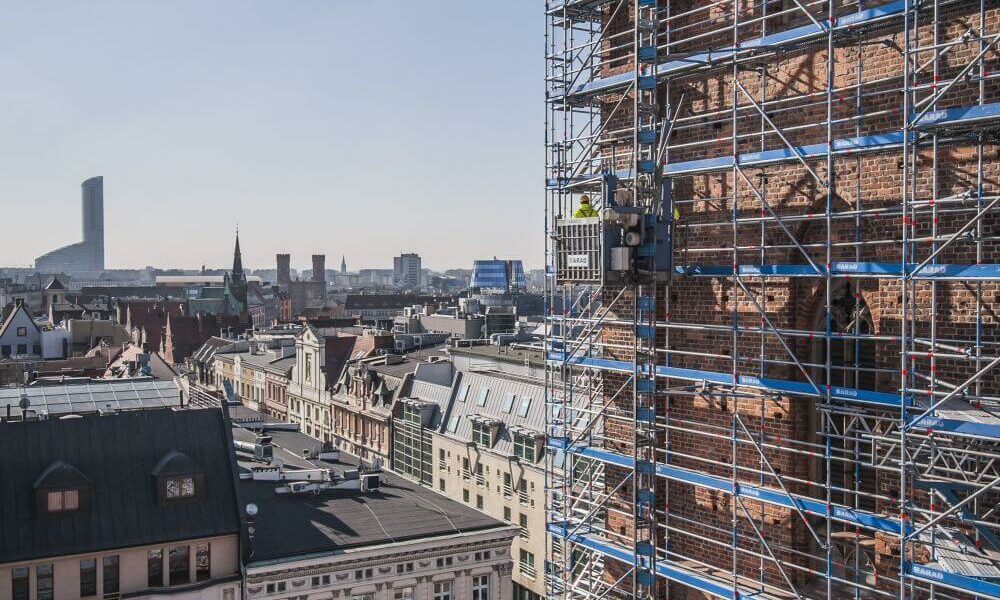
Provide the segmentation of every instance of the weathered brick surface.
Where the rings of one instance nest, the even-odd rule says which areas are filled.
[[[825,143],[827,110],[835,119],[829,135],[834,139],[900,131],[903,33],[898,19],[886,28],[865,32],[833,49],[831,103],[827,105],[828,52],[825,43],[778,55],[735,74],[731,67],[682,77],[662,86],[659,103],[676,105],[683,93],[686,102],[668,154],[671,162],[731,156],[735,123],[738,153],[784,148],[741,92],[734,92],[734,77],[758,102],[767,101],[767,114],[794,145]],[[893,151],[808,161],[819,178],[830,183],[830,193],[798,162],[744,169],[747,176],[819,266],[834,261],[899,262],[902,256],[903,155]],[[822,451],[822,421],[815,401],[799,397],[727,397],[697,393],[662,395],[657,410],[676,426],[664,437],[659,457],[679,467],[776,488],[756,449],[744,442],[734,450],[727,438],[737,415],[764,446],[764,455],[792,491],[825,499],[822,483],[823,465],[789,449]],[[803,374],[774,336],[753,331],[767,326],[751,299],[728,278],[679,278],[657,295],[672,300],[669,316],[661,302],[660,318],[674,323],[718,326],[719,330],[672,329],[669,335],[670,365],[805,381]],[[806,264],[806,260],[777,223],[751,221],[768,214],[744,181],[731,171],[678,177],[672,182],[681,213],[675,248],[676,264]],[[688,558],[729,571],[735,510],[736,545],[750,552],[763,552],[746,518],[749,514],[778,557],[794,565],[823,571],[825,558],[796,512],[745,501],[746,516],[728,495],[672,482],[658,491],[669,525],[671,559]],[[900,336],[904,310],[914,318],[908,335],[939,337],[967,349],[978,336],[983,345],[1000,342],[997,310],[1000,284],[951,282],[913,284],[905,308],[898,279],[840,279],[830,293],[864,308],[864,330],[882,336]],[[911,155],[908,191],[921,202],[981,190],[986,197],[1000,192],[1000,146],[988,138],[980,145],[974,137],[950,141],[935,148],[925,144]],[[826,324],[826,283],[819,278],[743,279],[773,327],[822,332]],[[733,4],[690,1],[669,3],[675,18],[668,29],[674,53],[732,46]],[[958,38],[966,31],[1000,32],[1000,8],[989,6],[980,27],[978,7],[944,11],[936,24],[923,12],[917,19],[914,45],[932,46],[936,29],[940,41]],[[932,251],[928,236],[952,233],[971,216],[972,199],[964,204],[941,204],[936,214],[918,212],[908,235],[922,241],[911,248],[910,261],[920,261]],[[760,20],[765,3],[770,14],[795,3],[758,0],[738,1],[740,41],[810,22],[798,10]],[[897,394],[901,385],[899,340],[865,342],[876,369],[851,379],[854,386]],[[939,256],[940,263],[1000,263],[1000,212],[982,219],[983,243],[962,239]],[[618,156],[618,167],[628,167],[632,117],[629,100],[612,113],[620,95],[602,97],[606,129],[601,153]],[[631,71],[631,13],[624,9],[607,26],[610,33],[601,48],[604,76]],[[860,507],[897,516],[898,476],[863,465],[859,470],[860,491],[885,495],[884,500],[859,499]],[[934,356],[919,345],[908,370],[954,384],[975,373],[975,361]],[[939,109],[1000,100],[1000,82],[961,81],[938,101]],[[631,453],[630,397],[618,397],[606,430],[608,447]],[[628,516],[631,487],[623,484],[604,523],[610,534],[627,546],[632,525]],[[876,565],[880,587],[892,591],[900,554],[897,541],[878,536]],[[606,356],[630,361],[634,335],[629,327],[605,326],[601,334]],[[938,80],[953,78],[980,50],[975,42],[955,46],[938,61]],[[736,558],[739,574],[779,584],[779,574],[772,564],[742,552]],[[824,344],[816,337],[790,337],[787,341],[797,361],[823,362]],[[913,80],[924,87],[914,96],[924,99],[934,91],[933,71],[925,68]],[[632,318],[627,293],[612,313],[619,318]],[[1000,67],[997,53],[989,52],[983,65],[988,74]],[[611,560],[604,577],[612,582],[625,571]],[[611,489],[626,476],[622,470],[608,469],[608,485]],[[983,379],[983,389],[1000,389],[999,371]],[[851,479],[853,466],[834,462],[838,477]],[[923,491],[907,491],[919,508],[930,502]],[[817,384],[827,384],[824,368],[807,368]],[[837,16],[857,9],[857,3],[835,2]],[[671,585],[671,598],[694,597],[689,589]],[[855,447],[845,442],[833,451],[849,458]],[[616,389],[625,378],[610,374],[605,389]],[[810,583],[806,573],[792,572],[796,585]],[[833,493],[832,501],[854,503],[850,495]],[[617,297],[619,288],[606,288],[605,304]],[[859,442],[859,452],[872,452],[871,444]],[[917,387],[930,387],[930,382],[917,377]],[[734,120],[733,97],[740,101]],[[927,560],[918,548],[913,558]],[[853,211],[882,211],[856,216]],[[847,427],[843,419],[830,426]],[[733,241],[742,249],[733,255]]]

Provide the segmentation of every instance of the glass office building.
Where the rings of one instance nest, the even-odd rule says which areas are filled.
[[[471,283],[471,288],[503,290],[503,293],[514,292],[524,292],[526,288],[526,281],[522,260],[503,260],[493,259],[491,260],[478,260],[474,261]]]

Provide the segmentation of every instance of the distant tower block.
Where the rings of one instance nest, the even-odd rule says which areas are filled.
[[[290,271],[290,254],[276,254],[277,270],[277,285],[285,285],[289,284],[291,280]]]
[[[82,208],[83,220],[82,225],[83,243],[91,249],[93,271],[100,271],[104,269],[104,223],[103,200],[103,176],[97,176],[86,180],[81,184],[82,198]]]
[[[312,255],[312,281],[325,281],[325,255]]]

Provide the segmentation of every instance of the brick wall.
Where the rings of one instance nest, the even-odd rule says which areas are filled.
[[[677,79],[660,89],[661,106],[686,101],[668,153],[671,162],[733,155],[733,96],[739,99],[737,153],[784,148],[741,92],[734,92],[734,77],[757,102],[769,102],[765,112],[794,145],[825,143],[827,138],[826,117],[828,54],[824,40],[816,46],[779,55],[734,73],[732,67]],[[903,185],[903,155],[893,151],[808,161],[819,178],[830,183],[831,194],[798,162],[744,170],[756,189],[780,215],[816,265],[836,261],[900,262],[903,221],[898,211]],[[662,454],[672,465],[729,478],[775,488],[778,482],[764,475],[760,454],[747,442],[734,449],[726,438],[737,414],[764,449],[763,455],[794,492],[824,498],[821,487],[804,483],[822,477],[820,465],[789,449],[806,450],[821,440],[814,432],[823,427],[815,401],[797,397],[726,397],[701,393],[684,382],[667,381],[660,388],[689,386],[688,393],[664,394],[657,411],[677,425],[662,442]],[[670,365],[806,381],[804,375],[774,336],[758,333],[766,326],[752,300],[725,278],[679,278],[657,296],[670,299],[670,322],[717,326],[719,330],[674,329],[669,335]],[[767,213],[747,184],[730,172],[682,176],[672,181],[682,217],[676,236],[675,264],[732,265],[734,239],[741,248],[735,261],[742,264],[803,264],[807,261],[778,224],[751,221]],[[900,131],[903,33],[898,19],[888,28],[863,32],[833,50],[832,137],[836,139]],[[676,531],[669,533],[669,548],[681,556],[728,571],[732,564],[733,498],[710,490],[673,482],[657,491]],[[1000,194],[1000,145],[968,138],[913,152],[910,189],[915,199],[943,198],[976,190],[980,160],[984,195]],[[977,294],[983,304],[981,338],[987,344],[1000,341],[996,304],[1000,297],[999,284],[940,283],[917,284],[908,311],[916,310],[916,335],[929,337],[931,321],[939,338],[974,340],[977,334]],[[823,330],[826,286],[821,278],[743,279],[773,327]],[[709,33],[733,22],[733,4],[693,2],[671,2],[672,20],[669,33],[674,53],[731,47],[733,31]],[[802,519],[793,511],[745,501],[747,511],[779,557],[801,567],[822,570],[826,564]],[[837,281],[839,292],[866,308],[873,334],[900,335],[901,298],[898,279]],[[797,10],[760,20],[765,3],[769,14],[795,6],[790,2],[749,0],[739,2],[740,27],[740,40],[810,22]],[[602,97],[602,116],[608,123],[600,152],[627,168],[632,120],[630,98],[613,111],[621,95]],[[609,32],[601,48],[602,76],[631,71],[631,13],[623,8],[612,20],[609,8],[604,23]],[[867,387],[896,394],[900,386],[899,341],[879,341],[874,346],[876,372],[862,378]],[[974,361],[916,354],[910,369],[935,376],[956,384],[976,371]],[[630,455],[632,399],[623,394],[612,403],[605,446]],[[631,488],[623,484],[610,504],[605,526],[613,540],[629,545]],[[978,8],[944,10],[936,26],[940,41],[958,38],[969,28],[980,29]],[[607,357],[631,361],[632,328],[607,324],[600,333]],[[954,77],[979,50],[978,42],[954,47],[939,60],[939,80]],[[736,558],[740,575],[779,584],[779,574],[771,564],[744,553]],[[962,81],[940,99],[938,107],[971,106],[980,100],[980,82]],[[863,466],[861,490],[897,497],[899,479]],[[886,579],[878,585],[891,590],[899,552],[892,540],[879,538],[877,566]],[[796,359],[803,362],[822,360],[823,343],[800,336],[788,340]],[[976,263],[976,244],[961,240],[939,256],[942,263]],[[738,544],[749,552],[762,552],[742,510],[736,506]],[[942,204],[935,225],[941,234],[953,233],[971,214],[949,212]],[[932,46],[935,26],[924,13],[916,21],[916,44]],[[981,246],[981,262],[1000,262],[1000,244],[987,238]],[[934,223],[928,215],[917,218],[911,235],[919,239],[932,235]],[[832,219],[828,229],[825,217],[828,201],[831,214],[881,208],[881,213]],[[1000,7],[987,10],[983,31],[1000,32]],[[864,501],[866,508],[895,516],[899,509],[890,501]],[[990,79],[982,85],[984,102],[1000,99],[1000,84]],[[631,319],[628,291],[617,303],[612,317]],[[604,580],[615,582],[627,569],[609,560]],[[1000,217],[996,212],[982,220],[983,232],[996,232]],[[606,484],[612,490],[627,474],[609,467]],[[605,390],[617,390],[625,376],[611,374],[605,377]],[[987,390],[1000,387],[999,370],[983,380]],[[837,15],[857,10],[856,4],[834,2]],[[671,598],[688,598],[691,590],[671,585]],[[996,52],[986,56],[987,72],[1000,66]],[[811,377],[824,386],[824,369],[809,368]],[[934,85],[928,69],[916,78],[918,84]],[[927,257],[930,245],[920,244],[912,259]],[[619,289],[605,288],[606,305],[618,296]],[[792,572],[796,584],[809,584],[806,573]],[[926,506],[927,498],[913,489],[916,504]],[[735,213],[742,222],[734,228],[730,217]]]

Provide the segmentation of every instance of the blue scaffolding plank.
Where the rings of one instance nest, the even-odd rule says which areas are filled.
[[[657,560],[655,568],[657,575],[720,598],[728,599],[751,600],[759,599],[758,595],[748,595],[733,589],[731,585],[721,583],[714,579],[710,579],[696,572],[677,566],[669,561]],[[635,565],[634,553],[626,548],[618,545],[583,534],[569,532],[563,523],[549,523],[546,528],[550,534],[570,541],[581,546],[632,566]]]
[[[697,382],[704,382],[753,388],[778,393],[804,395],[815,397],[824,397],[810,383],[745,375],[737,375],[735,382],[731,374],[703,370],[661,366],[656,366],[656,375]],[[883,407],[900,408],[900,398],[897,394],[837,386],[830,386],[830,396],[834,399],[856,403],[877,405]],[[635,364],[624,361],[583,356],[566,357],[565,353],[551,350],[548,354],[548,360],[556,362],[567,362],[576,365],[614,371],[632,373],[636,370]]]
[[[775,163],[795,160],[799,157],[807,159],[827,156],[827,143],[820,143],[795,147],[794,150],[786,147],[765,151],[740,154],[735,159],[731,156],[703,159],[666,164],[662,170],[665,175],[672,176],[724,170],[731,168],[736,164],[746,167],[760,166]],[[833,140],[832,152],[836,154],[866,151],[882,150],[901,145],[903,140],[903,134],[899,132]]]
[[[962,125],[972,125],[984,121],[989,122],[994,121],[1000,117],[1000,102],[978,106],[951,108],[928,112],[918,119],[914,125],[918,128],[931,128],[939,126]]]
[[[729,48],[695,54],[679,60],[674,60],[657,65],[655,75],[662,78],[683,73],[714,62],[733,58],[736,54],[750,50],[767,50],[774,46],[801,42],[827,35],[828,27],[824,22],[806,25],[767,35],[739,44],[735,49]],[[843,29],[855,27],[902,14],[905,8],[905,2],[898,0],[880,6],[857,12],[838,18],[835,23],[835,29]],[[583,82],[570,89],[567,95],[572,96],[605,93],[628,85],[632,80],[632,73],[625,73],[619,75]]]
[[[786,147],[765,151],[740,154],[735,157],[725,156],[666,164],[663,169],[664,175],[673,176],[724,170],[731,168],[736,164],[746,167],[759,166],[802,158],[806,159],[824,157],[828,154],[826,142],[795,147],[794,150]],[[927,113],[918,120],[915,126],[919,128],[925,128],[972,125],[978,122],[995,122],[1000,116],[1000,102],[980,106],[951,108]],[[904,138],[900,131],[834,140],[830,150],[835,154],[882,150],[901,145]],[[631,173],[626,171],[618,173],[619,178],[631,178]]]
[[[702,159],[666,164],[662,170],[665,175],[672,176],[729,170],[736,164],[746,167],[759,166],[774,163],[795,160],[799,157],[807,159],[827,156],[827,147],[825,143],[797,146],[794,150],[786,148],[740,154],[735,159],[731,156]],[[980,122],[997,122],[1000,118],[1000,102],[979,106],[951,108],[927,113],[916,122],[916,128],[926,128],[968,125]],[[845,153],[883,150],[901,145],[904,137],[900,131],[889,133],[833,140],[832,153]],[[551,179],[546,180],[547,189],[557,189],[569,184],[599,180],[599,175],[584,175],[570,180],[566,179],[559,181]],[[949,276],[956,278],[996,278],[995,274],[976,275],[974,270],[967,275],[959,274]],[[618,179],[631,179],[633,175],[629,169],[616,172]],[[814,272],[809,266],[810,274]]]
[[[921,429],[987,439],[1000,439],[1000,425],[996,424],[928,416],[915,423],[910,422],[910,428]],[[809,382],[803,382],[744,375],[737,375],[735,385],[778,393],[821,397]],[[854,403],[899,409],[901,397],[897,394],[839,386],[830,386],[830,396],[834,399]],[[724,385],[734,385],[732,374],[674,367],[657,366],[655,371],[657,376]],[[579,356],[568,358],[563,352],[549,351],[547,360],[612,371],[634,373],[636,366],[626,361]],[[906,402],[908,407],[914,406],[911,399]]]
[[[827,513],[827,505],[821,501],[798,495],[787,495],[780,491],[738,482],[736,487],[737,495],[744,496],[767,504],[789,508],[797,508],[808,514],[825,517]],[[895,535],[900,534],[900,521],[840,505],[832,504],[830,515],[833,520],[861,526]],[[731,480],[658,463],[656,470],[657,475],[664,478],[722,492],[733,496],[733,484]],[[576,445],[568,450],[573,454],[630,469],[632,465],[631,458],[603,449]]]
[[[928,583],[945,585],[965,591],[978,596],[1000,598],[1000,584],[944,571],[924,565],[908,562],[906,571],[910,576]]]
[[[958,280],[978,279],[983,280],[1000,280],[1000,264],[960,265],[949,264],[947,265],[927,265],[914,275],[913,279]],[[811,265],[805,264],[775,264],[773,265],[738,265],[737,272],[741,275],[752,277],[820,277],[826,275],[826,268],[818,265],[818,270]],[[834,262],[829,272],[834,276],[845,276],[901,277],[902,273],[902,265],[898,263],[866,262]],[[690,276],[700,276],[721,277],[732,276],[734,268],[730,265],[691,265],[674,267],[677,273]]]
[[[941,432],[947,432],[964,436],[988,439],[1000,439],[1000,425],[955,419],[950,419],[928,416],[918,420],[915,415],[910,421],[909,429],[923,429]],[[975,410],[970,407],[970,411]]]

